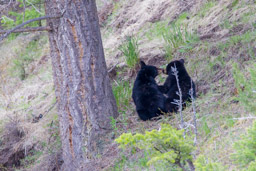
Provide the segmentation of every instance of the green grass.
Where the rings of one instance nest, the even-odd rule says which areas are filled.
[[[252,31],[250,30],[241,35],[235,35],[230,37],[227,41],[219,43],[218,46],[218,48],[222,50],[222,51],[226,50],[232,46],[238,45],[240,43],[244,44],[253,42],[255,40],[256,36],[256,31]]]
[[[110,16],[109,15],[104,25],[105,26],[106,26],[111,23],[112,23],[114,19],[118,16],[120,8],[121,8],[123,3],[124,2],[120,1],[115,2],[114,0],[113,5],[113,9]],[[107,27],[110,28],[112,29],[112,27]]]
[[[124,110],[128,108],[132,93],[132,88],[129,82],[127,81],[117,81],[117,83],[116,81],[112,87],[112,91],[113,89],[114,96],[116,100],[117,106],[119,110],[120,112],[120,110]]]
[[[119,171],[123,170],[125,166],[128,159],[125,155],[122,155],[115,163],[115,165],[111,168],[108,170],[115,171]]]
[[[46,125],[46,128],[50,135],[52,139],[50,140],[52,140],[50,144],[47,144],[47,153],[54,154],[55,154],[61,150],[62,146],[62,145],[59,129],[58,115],[56,114],[54,114],[52,122]]]
[[[138,64],[139,60],[139,54],[138,45],[138,41],[136,37],[132,37],[128,36],[126,39],[126,40],[119,48],[119,49],[123,54],[125,56],[125,60],[128,67],[132,69],[134,69],[137,64]]]
[[[250,73],[249,79],[248,76],[244,76],[241,71],[238,64],[234,64],[233,67],[233,75],[235,82],[236,87],[238,91],[238,96],[237,98],[242,106],[249,112],[256,114],[256,91],[255,84],[256,86],[256,64],[255,66],[249,69]]]
[[[186,52],[190,51],[193,47],[193,44],[199,40],[197,35],[189,31],[188,31],[187,27],[183,27],[180,25],[173,24],[169,27],[171,28],[167,27],[162,33],[162,36],[165,42],[165,49],[167,61],[171,61],[173,58],[173,54],[175,51],[175,50],[179,49],[180,52]]]
[[[187,24],[184,23],[185,19],[190,15],[187,13],[183,13],[179,16],[180,17],[171,23],[171,24],[166,21],[160,21],[150,26],[152,27],[147,31],[145,35],[149,41],[151,41],[156,38],[161,39],[165,42],[163,44],[166,58],[167,62],[171,61],[173,58],[174,53],[177,51],[182,53],[186,53],[191,51],[194,47],[194,46],[199,40],[199,38],[197,34],[192,31],[188,29]]]
[[[132,170],[150,170],[147,167],[147,161],[149,160],[149,156],[147,152],[143,152],[145,153],[140,153],[138,159],[136,160],[137,159],[132,159],[132,160],[127,157],[126,155],[122,155],[118,161],[117,163],[116,161],[115,167],[114,167],[116,171],[124,170],[125,169],[120,169],[123,168],[128,168]],[[122,161],[121,164],[118,162]],[[116,167],[121,165],[121,168],[120,167]],[[124,154],[126,153],[124,152],[123,152]],[[132,153],[134,153],[133,151]]]
[[[206,16],[206,15],[209,11],[210,9],[216,5],[216,2],[213,0],[209,0],[211,1],[207,1],[200,9],[198,13],[198,16],[202,18]]]
[[[256,36],[256,31],[249,31],[243,34],[244,35],[240,35],[232,36],[230,39],[231,46],[232,45],[234,45],[240,42],[243,43],[250,43],[250,42],[255,40]]]
[[[178,25],[183,23],[185,19],[186,21],[187,17],[189,17],[190,14],[187,12],[183,12],[183,13],[179,15],[178,19],[175,19],[177,20],[173,22],[177,25]]]
[[[31,150],[27,156],[23,159],[21,161],[21,165],[25,167],[26,168],[30,168],[35,162],[40,163],[40,161],[37,161],[39,158],[43,153],[42,151]]]
[[[119,130],[118,129],[116,123],[117,122],[115,118],[114,117],[110,117],[111,123],[110,121],[112,129],[115,131]]]
[[[230,7],[234,8],[239,2],[239,0],[235,0],[232,2],[232,6]]]
[[[231,29],[232,27],[232,23],[228,20],[230,19],[225,18],[220,25],[222,27],[220,28],[227,29]]]
[[[254,162],[254,171],[256,168],[256,152],[255,154],[256,148],[256,122],[254,122],[251,128],[247,130],[247,133],[242,135],[240,140],[234,143],[233,147],[236,151],[232,155],[232,157],[236,163],[238,163],[240,168],[246,168],[251,164]],[[246,170],[248,169],[243,169]]]
[[[241,35],[235,35],[230,37],[227,41],[223,42],[217,44],[218,49],[221,51],[222,58],[223,58],[221,62],[222,64],[224,61],[224,57],[225,59],[228,55],[228,53],[232,53],[233,49],[234,49],[239,52],[231,55],[238,55],[241,53],[245,54],[244,55],[244,58],[255,59],[256,59],[256,55],[254,51],[254,46],[256,45],[255,41],[256,37],[256,31],[252,31],[250,30]],[[241,62],[243,62],[243,58],[239,58],[237,59]]]
[[[254,22],[256,18],[255,13],[256,7],[255,5],[247,4],[246,4],[244,5],[248,8],[248,12],[245,12],[241,17],[241,22],[245,24],[249,23],[252,24],[256,22]]]

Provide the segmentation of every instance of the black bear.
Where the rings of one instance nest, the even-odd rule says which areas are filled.
[[[168,76],[163,86],[159,86],[159,89],[162,93],[167,94],[166,104],[165,106],[169,113],[170,112],[177,112],[178,108],[178,105],[173,103],[175,99],[179,100],[179,95],[176,93],[179,92],[175,75],[173,75],[173,71],[172,68],[175,68],[175,65],[178,72],[178,76],[179,84],[182,94],[182,96],[183,108],[185,105],[184,101],[191,101],[191,97],[190,96],[189,91],[191,88],[191,79],[185,68],[184,63],[184,59],[179,59],[181,60],[176,60],[169,63],[166,68],[166,74],[168,74]],[[196,96],[195,85],[193,81],[192,80],[193,95],[194,99]]]
[[[165,96],[161,93],[155,80],[155,78],[158,74],[158,70],[155,66],[147,65],[142,61],[139,63],[141,64],[141,68],[137,75],[134,85],[132,93],[132,97],[134,102],[136,106],[136,110],[139,116],[143,121],[148,120],[161,114],[167,112],[165,108],[165,100],[166,100]]]

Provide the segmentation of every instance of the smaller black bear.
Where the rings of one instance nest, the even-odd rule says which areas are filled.
[[[165,108],[165,99],[166,99],[162,93],[161,93],[155,80],[155,78],[158,74],[158,70],[155,66],[147,65],[142,61],[139,63],[141,64],[141,68],[137,75],[134,85],[132,93],[132,97],[134,102],[136,106],[136,110],[139,116],[143,121],[148,120],[161,114],[167,112]]]
[[[163,86],[159,86],[160,91],[165,94],[167,94],[168,98],[167,97],[165,108],[170,112],[177,112],[178,108],[178,106],[177,104],[173,104],[174,100],[175,99],[179,100],[179,95],[176,93],[179,92],[175,75],[173,75],[172,67],[173,68],[175,68],[175,65],[178,72],[178,76],[179,84],[182,94],[182,102],[184,103],[186,101],[191,101],[191,98],[189,92],[191,88],[191,79],[185,68],[184,63],[185,62],[184,59],[179,59],[181,60],[176,60],[169,63],[166,68],[166,74],[168,74],[168,76]],[[193,95],[194,99],[196,97],[196,93],[195,86],[194,82],[192,80]],[[183,108],[185,105],[183,104]]]

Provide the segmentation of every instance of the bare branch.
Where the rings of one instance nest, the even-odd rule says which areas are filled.
[[[31,27],[19,29],[13,31],[12,33],[18,33],[25,32],[29,32],[44,31],[51,31],[52,29],[48,26],[44,27]],[[0,30],[0,34],[4,34],[8,32],[8,30]]]
[[[176,67],[176,64],[173,65],[175,66],[171,68],[173,73],[171,73],[175,76],[177,84],[178,90],[179,92],[176,94],[179,96],[179,100],[174,101],[177,103],[178,102],[179,109],[178,110],[180,114],[181,124],[181,128],[184,129],[184,123],[182,111],[182,102],[183,104],[182,99],[182,92],[179,84],[178,71]],[[184,139],[185,137],[185,130],[184,132]]]
[[[62,16],[42,16],[44,17],[35,18],[27,21],[9,30],[3,35],[0,37],[0,42],[5,38],[16,30],[23,27],[28,24],[35,21],[43,20],[48,19],[59,18]]]
[[[185,130],[191,127],[195,129],[195,126],[194,125],[187,122],[184,122],[184,128]]]
[[[191,88],[189,92],[189,94],[191,98],[192,104],[193,114],[194,128],[195,137],[194,140],[194,145],[196,145],[197,141],[197,123],[196,112],[195,101],[194,92],[192,78],[191,80]]]

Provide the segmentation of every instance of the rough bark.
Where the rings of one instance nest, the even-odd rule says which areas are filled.
[[[59,19],[49,19],[47,24],[52,28],[49,37],[51,49],[51,54],[54,78],[55,90],[57,100],[63,151],[63,156],[64,164],[62,168],[69,171],[76,170],[84,170],[83,166],[85,162],[94,157],[102,151],[107,133],[111,130],[110,117],[117,117],[118,114],[115,100],[111,88],[106,65],[104,55],[98,20],[96,5],[94,0],[80,0],[66,1],[46,0],[46,15],[55,14],[64,16]]]

